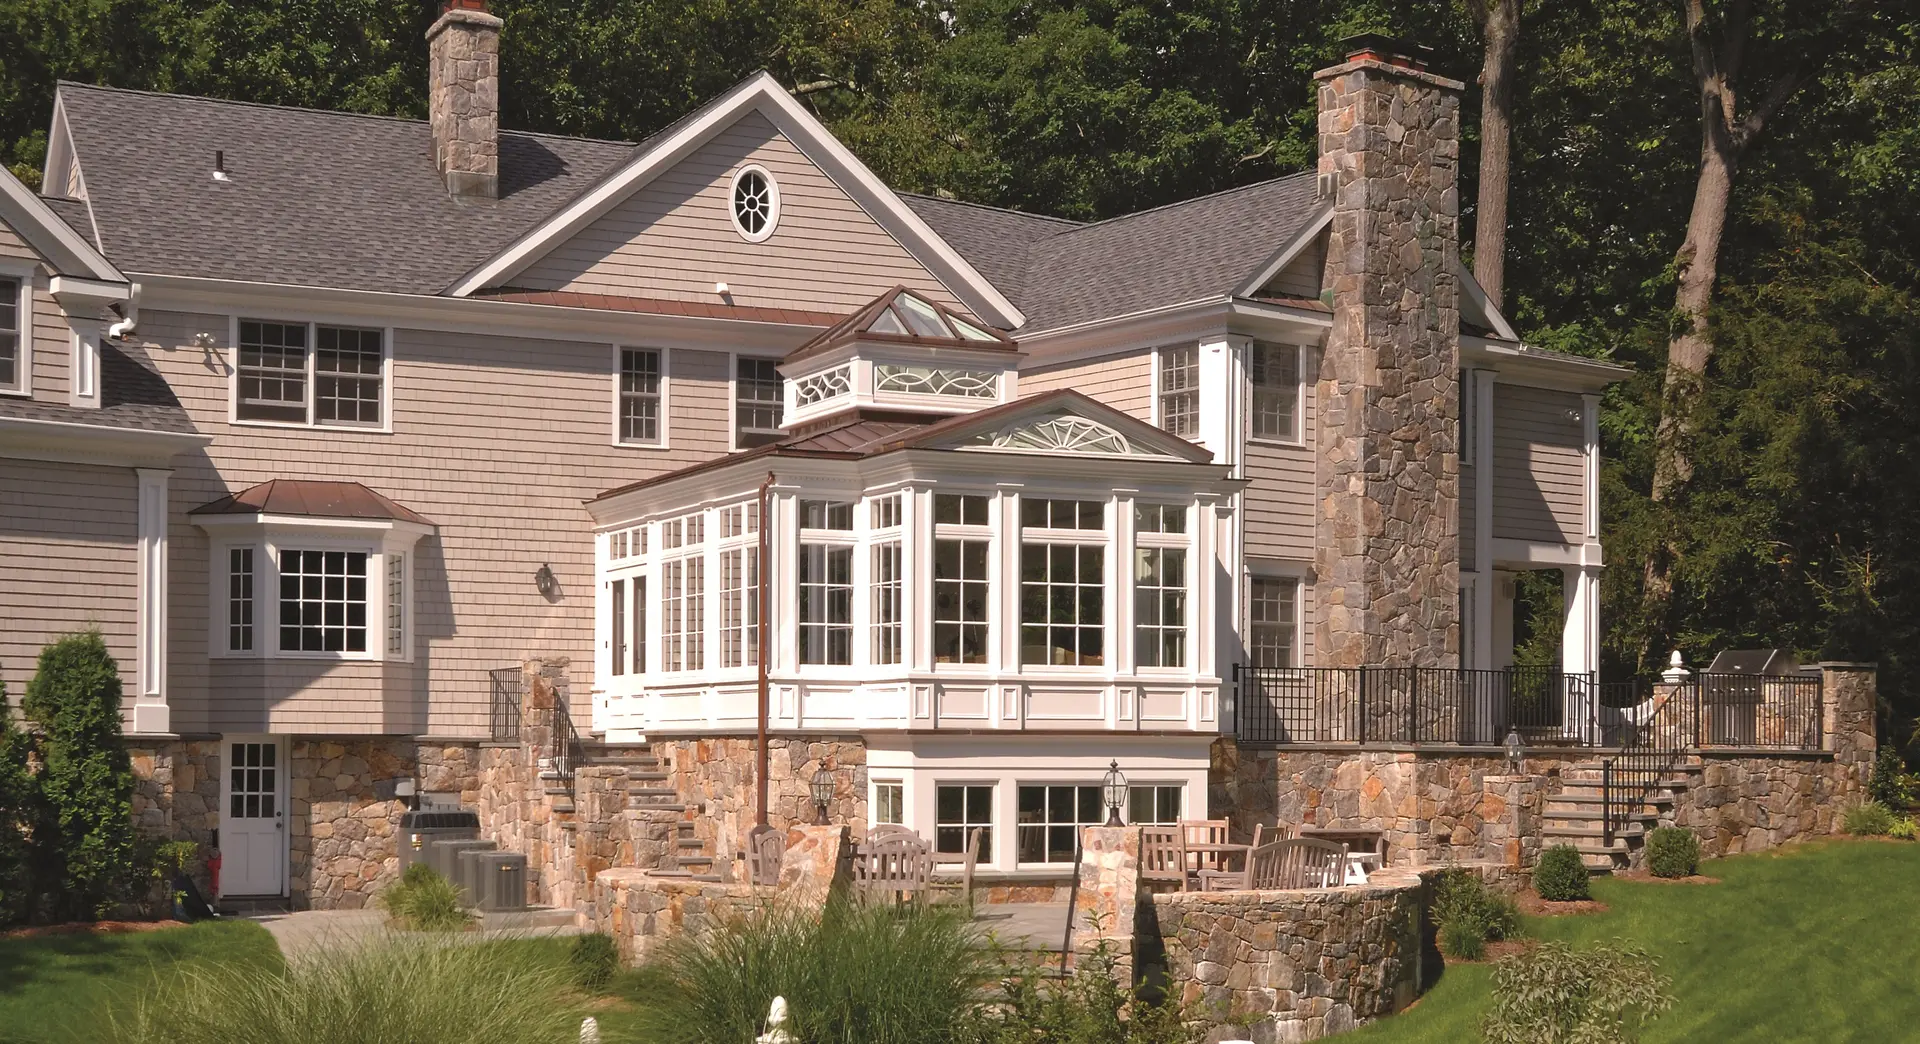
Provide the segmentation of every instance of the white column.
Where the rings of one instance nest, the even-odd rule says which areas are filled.
[[[137,569],[137,680],[132,732],[139,734],[164,734],[172,731],[166,687],[168,574],[167,564],[168,494],[169,469],[135,468],[138,482],[136,553]]]
[[[1475,539],[1477,580],[1472,589],[1473,603],[1470,614],[1475,623],[1470,663],[1476,668],[1489,669],[1503,665],[1496,662],[1496,589],[1499,585],[1493,569],[1494,409],[1495,371],[1474,369],[1473,393],[1475,400],[1474,416],[1475,434],[1473,450],[1475,459]],[[1508,602],[1506,647],[1511,655],[1511,606]]]
[[[1600,638],[1599,623],[1599,569],[1593,565],[1563,568],[1565,611],[1562,645],[1562,671],[1570,675],[1591,675],[1599,669]],[[1564,728],[1571,734],[1587,727],[1590,719],[1589,704],[1596,694],[1587,685],[1568,680]]]
[[[101,404],[100,343],[104,324],[99,320],[69,315],[69,324],[72,332],[69,389],[69,404],[76,407],[99,408]]]
[[[1243,394],[1242,360],[1246,351],[1246,342],[1242,338],[1202,340],[1197,346],[1198,384],[1198,431],[1192,441],[1212,451],[1215,463],[1229,466],[1239,475],[1240,462],[1239,427]]]

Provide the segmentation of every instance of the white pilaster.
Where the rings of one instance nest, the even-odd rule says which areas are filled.
[[[1245,383],[1242,363],[1248,343],[1242,338],[1202,340],[1198,345],[1198,432],[1192,441],[1212,451],[1215,463],[1229,465],[1236,477],[1240,474],[1241,453],[1239,421]]]
[[[69,404],[76,407],[99,409],[101,404],[100,343],[103,332],[103,323],[96,319],[70,316],[71,342],[69,393]]]
[[[1494,474],[1494,408],[1495,372],[1491,370],[1473,370],[1474,417],[1475,521],[1475,565],[1478,576],[1471,590],[1473,601],[1469,611],[1474,624],[1469,663],[1476,669],[1496,668],[1496,588],[1500,585],[1493,570]],[[1507,649],[1511,649],[1511,605],[1509,600]]]
[[[1563,568],[1565,611],[1562,645],[1562,670],[1568,673],[1587,673],[1598,670],[1600,642],[1599,621],[1599,568],[1592,565]]]
[[[169,469],[136,468],[138,482],[136,550],[137,574],[137,680],[132,732],[139,734],[163,734],[172,732],[166,685],[168,574],[167,562],[168,494]]]

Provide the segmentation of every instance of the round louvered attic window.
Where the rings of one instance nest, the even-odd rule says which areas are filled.
[[[764,168],[757,165],[746,165],[734,174],[730,196],[730,213],[733,224],[741,236],[751,242],[761,242],[771,235],[779,219],[779,193],[771,174]]]

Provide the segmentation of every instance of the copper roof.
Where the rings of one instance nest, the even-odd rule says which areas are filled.
[[[1017,351],[1017,344],[1000,331],[938,303],[902,285],[896,285],[790,353],[783,362],[794,362],[858,340],[989,350]]]
[[[193,509],[189,514],[260,514],[353,519],[386,519],[432,526],[432,521],[357,482],[273,479]]]

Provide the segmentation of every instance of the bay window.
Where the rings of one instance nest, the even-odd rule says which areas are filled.
[[[1183,505],[1141,504],[1135,506],[1134,630],[1136,664],[1142,667],[1184,667],[1187,662],[1187,583],[1186,510]]]
[[[852,629],[852,546],[805,542],[800,545],[798,571],[800,662],[804,664],[846,665],[851,663]]]
[[[1022,535],[1019,570],[1021,660],[1024,665],[1095,666],[1105,663],[1105,558],[1104,507],[1100,502],[1052,499],[1022,499]]]
[[[337,536],[283,532],[258,533],[246,542],[232,542],[237,528],[207,526],[217,541],[213,552],[211,654],[223,657],[298,657],[403,661],[411,658],[411,557],[404,549],[413,542],[405,533],[379,542],[358,544]]]

